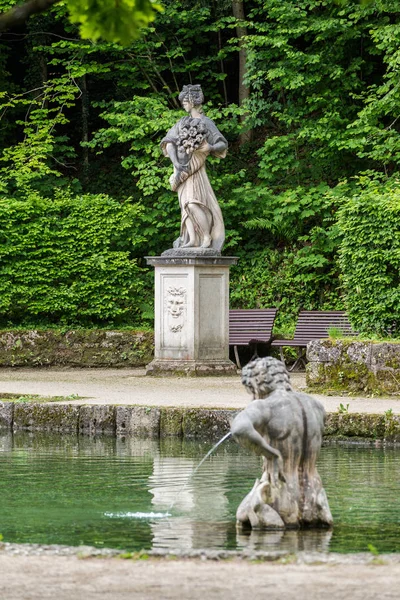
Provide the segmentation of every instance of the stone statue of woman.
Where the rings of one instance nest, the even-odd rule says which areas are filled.
[[[169,156],[174,166],[174,172],[170,179],[171,189],[178,192],[181,211],[181,224],[180,237],[173,243],[174,248],[212,248],[218,252],[222,249],[225,237],[225,232],[222,214],[206,172],[206,159],[209,154],[222,158],[226,156],[228,144],[225,138],[219,131],[213,121],[204,115],[202,108],[204,96],[200,85],[188,85],[183,87],[179,97],[182,107],[191,115],[182,118],[171,128],[161,142],[161,146],[165,156]]]

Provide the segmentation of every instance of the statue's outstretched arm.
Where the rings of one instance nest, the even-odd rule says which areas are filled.
[[[246,412],[247,411],[242,411],[234,420],[231,427],[231,431],[234,439],[241,445],[252,450],[254,452],[262,455],[266,458],[275,461],[277,468],[279,477],[283,480],[285,480],[283,472],[283,460],[280,451],[274,448],[267,443],[262,435],[255,428],[252,420]]]

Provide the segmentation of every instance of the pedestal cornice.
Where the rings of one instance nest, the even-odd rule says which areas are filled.
[[[229,266],[237,264],[238,257],[224,256],[201,256],[191,255],[172,256],[146,256],[145,258],[148,265],[155,266],[167,266],[171,265],[178,266],[180,265],[185,266]]]

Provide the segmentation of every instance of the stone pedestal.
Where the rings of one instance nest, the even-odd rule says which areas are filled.
[[[238,258],[207,255],[200,256],[189,252],[185,254],[151,257],[146,257],[147,263],[155,267],[155,358],[146,368],[147,375],[172,375],[183,374],[196,376],[209,375],[225,375],[236,374],[236,367],[229,359],[229,269],[232,264],[236,264]]]

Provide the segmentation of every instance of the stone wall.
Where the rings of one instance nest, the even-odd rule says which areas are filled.
[[[17,403],[6,401],[0,401],[0,432],[41,431],[97,436],[102,435],[113,435],[119,438],[131,437],[156,439],[164,437],[174,437],[186,439],[205,439],[211,442],[221,439],[230,429],[230,424],[238,411],[234,409],[219,409],[164,407],[152,407],[129,405],[88,405],[53,403]],[[400,445],[400,415],[388,415],[353,413],[344,414],[336,413],[329,413],[326,420],[325,435],[326,439],[353,440],[375,442],[380,441],[390,444]]]
[[[322,340],[310,342],[307,348],[308,363],[306,373],[308,386],[315,389],[329,388],[357,393],[396,394],[400,393],[400,343],[351,341],[343,339],[337,340]]]
[[[135,331],[77,330],[64,332],[56,330],[2,330],[0,334],[0,367],[41,367],[45,366],[84,367],[137,367],[144,366],[152,360],[154,352],[154,339],[153,332]]]
[[[142,437],[155,439],[162,437],[194,438],[218,440],[230,430],[230,423],[238,411],[234,409],[199,409],[171,407],[152,407],[132,405],[87,405],[54,403],[16,402],[0,401],[0,431],[41,431],[95,435],[111,434],[120,437]]]

